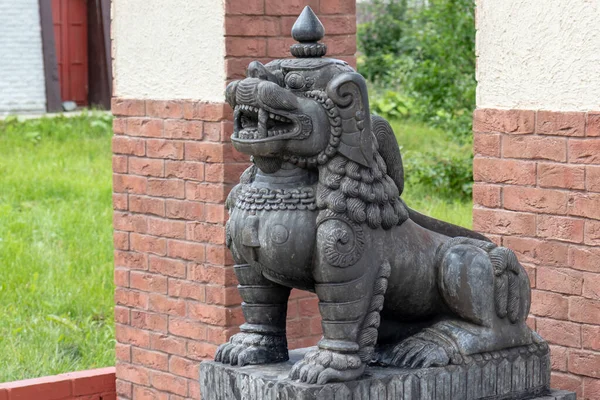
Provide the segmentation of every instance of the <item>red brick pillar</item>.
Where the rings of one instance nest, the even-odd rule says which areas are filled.
[[[248,63],[256,58],[264,61],[289,55],[290,28],[305,4],[309,4],[321,18],[326,28],[330,55],[354,62],[355,42],[355,0],[318,1],[278,0],[227,0],[223,11],[216,0],[203,0],[196,3],[178,0],[151,7],[139,0],[113,4],[113,38],[115,77],[113,159],[114,181],[115,303],[117,366],[117,391],[120,399],[199,399],[199,362],[213,356],[217,347],[237,331],[242,316],[230,254],[224,244],[224,225],[227,218],[224,199],[247,165],[247,159],[234,150],[229,140],[232,128],[231,111],[222,94],[226,81],[241,77]],[[315,297],[294,290],[288,313],[288,336],[291,347],[312,345],[321,337]],[[224,30],[215,43],[203,43],[202,24],[214,23],[215,18]],[[185,61],[189,51],[214,58],[213,49],[222,62]],[[211,80],[203,81],[208,75],[221,79],[216,90],[210,91]],[[223,71],[203,71],[219,64]]]
[[[567,2],[536,2],[477,0],[477,109],[474,116],[474,228],[490,235],[495,241],[515,250],[528,271],[533,289],[530,323],[550,344],[552,355],[552,386],[577,392],[577,399],[600,400],[600,100],[600,76],[597,72],[597,56],[600,52],[600,41],[587,39],[600,33],[598,22],[598,6],[585,0],[574,0]]]
[[[474,120],[474,176],[475,180],[473,220],[475,229],[488,234],[497,242],[514,250],[528,271],[533,289],[530,325],[551,343],[552,359],[552,386],[576,391],[579,398],[600,399],[600,114],[580,112],[559,112],[515,110],[477,109]]]

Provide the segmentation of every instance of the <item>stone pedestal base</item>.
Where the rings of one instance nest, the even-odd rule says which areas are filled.
[[[530,353],[516,349],[504,352],[502,356],[481,358],[473,361],[468,365],[414,370],[391,368],[369,367],[362,378],[355,381],[322,385],[311,385],[290,381],[287,377],[292,365],[302,358],[309,348],[290,351],[290,362],[257,366],[234,367],[214,362],[202,362],[201,367],[201,388],[203,400],[373,400],[473,400],[477,399],[494,400],[521,400],[526,399],[549,400],[576,400],[575,394],[563,391],[549,391],[550,367],[549,353]]]

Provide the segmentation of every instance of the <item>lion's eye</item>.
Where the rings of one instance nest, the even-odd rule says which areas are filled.
[[[305,84],[305,80],[303,76],[297,73],[289,73],[286,77],[286,82],[287,86],[291,89],[299,89],[303,88]]]

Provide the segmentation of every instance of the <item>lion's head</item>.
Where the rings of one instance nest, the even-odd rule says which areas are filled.
[[[344,61],[324,57],[326,46],[318,42],[324,34],[322,26],[311,10],[310,30],[295,25],[291,33],[300,43],[292,46],[291,51],[297,58],[276,60],[264,65],[256,61],[249,65],[246,78],[229,84],[226,90],[226,99],[234,110],[234,130],[231,140],[236,150],[253,156],[256,166],[265,173],[275,173],[286,162],[311,170],[318,170],[319,178],[317,205],[337,213],[345,213],[356,222],[369,224],[372,228],[383,227],[387,229],[407,219],[406,211],[399,197],[401,174],[388,174],[389,167],[400,159],[383,159],[379,147],[390,143],[378,143],[377,123],[373,132],[366,83],[363,77]]]
[[[365,80],[343,61],[325,58],[277,60],[265,65],[255,61],[249,65],[246,79],[230,83],[226,92],[227,100],[234,110],[234,130],[232,141],[237,150],[259,159],[263,157],[270,158],[299,160],[301,165],[312,167],[322,164],[338,152],[359,163],[367,166],[372,155],[372,141],[370,137],[370,118]]]

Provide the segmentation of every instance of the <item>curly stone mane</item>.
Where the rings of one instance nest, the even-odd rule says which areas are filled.
[[[375,151],[369,167],[365,167],[339,154],[336,155],[324,165],[319,167],[319,181],[317,189],[317,206],[322,209],[327,209],[337,213],[345,214],[353,221],[360,224],[366,222],[368,226],[374,229],[378,228],[389,229],[404,222],[408,217],[408,212],[404,204],[401,200],[398,188],[394,181],[387,173],[387,166],[379,151]]]
[[[327,113],[330,125],[330,137],[328,146],[315,157],[306,158],[287,154],[283,156],[284,160],[304,168],[318,167],[319,177],[317,192],[317,207],[330,210],[335,213],[346,214],[352,221],[360,224],[365,222],[373,229],[382,228],[387,230],[402,223],[409,218],[408,209],[400,198],[401,190],[396,183],[403,180],[400,153],[391,149],[379,148],[393,145],[386,136],[391,132],[386,130],[389,126],[386,121],[378,117],[374,117],[373,132],[371,132],[374,150],[372,159],[368,167],[363,166],[338,153],[337,149],[340,143],[340,138],[343,134],[342,121],[339,109],[324,91],[314,90],[303,94],[320,103]],[[390,165],[399,170],[389,171],[395,179],[387,173]],[[394,138],[393,143],[397,146]]]

